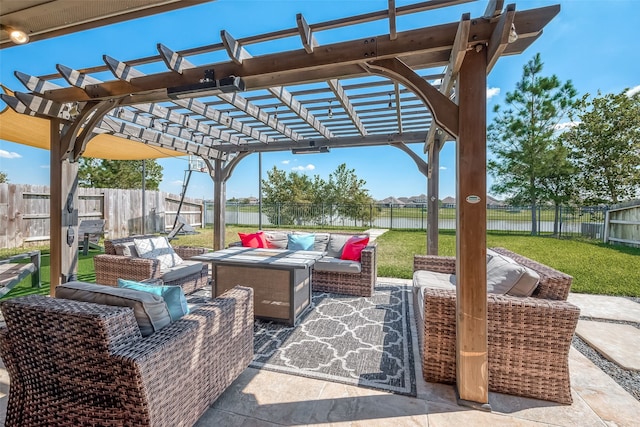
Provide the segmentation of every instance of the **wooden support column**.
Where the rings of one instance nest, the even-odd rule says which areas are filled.
[[[456,195],[457,213],[456,253],[457,299],[457,341],[456,345],[457,359],[457,380],[458,394],[462,404],[479,404],[486,409],[488,405],[487,305],[486,266],[486,85],[487,51],[483,45],[479,45],[466,54],[459,76],[458,94],[459,106],[459,134],[456,146],[456,159],[457,181]]]
[[[223,161],[217,158],[214,162],[214,173],[213,177],[214,183],[214,216],[213,221],[214,235],[213,250],[219,250],[224,248],[225,240],[225,232],[226,226],[225,222],[226,196],[226,181],[223,166]]]
[[[52,118],[50,128],[50,263],[50,280],[51,284],[50,295],[55,295],[55,286],[76,279],[78,255],[78,209],[77,184],[78,162],[71,163],[65,156],[66,148],[61,142],[60,120]]]
[[[429,152],[428,164],[430,173],[428,177],[427,184],[427,255],[438,255],[438,247],[439,243],[438,239],[439,223],[439,141],[436,137],[435,144],[435,148]]]

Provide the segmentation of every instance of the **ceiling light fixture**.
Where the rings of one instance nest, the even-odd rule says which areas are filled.
[[[331,118],[333,117],[333,113],[331,105],[332,101],[329,101],[328,113],[328,117]]]
[[[278,116],[277,109],[278,111],[278,106],[275,106],[274,119],[277,120],[278,120]]]
[[[389,95],[388,109],[389,107],[391,110],[392,106],[392,93],[387,94]]]
[[[175,87],[167,88],[167,94],[170,99],[182,99],[217,95],[223,93],[236,92],[245,90],[245,82],[239,77],[231,76],[218,80],[214,79],[214,69],[209,69],[204,71],[204,77],[198,83]]]
[[[2,24],[0,24],[0,29],[8,33],[10,39],[16,44],[24,44],[29,42],[29,37],[27,33],[21,30]]]

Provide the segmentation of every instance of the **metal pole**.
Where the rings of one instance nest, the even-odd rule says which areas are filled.
[[[258,204],[259,210],[258,225],[258,229],[262,231],[262,152],[258,152],[259,156],[258,158],[259,162],[259,166],[258,189],[259,193]]]
[[[145,225],[146,213],[145,215],[146,209],[146,160],[143,159],[142,162],[142,214],[142,235],[146,234],[146,229]]]

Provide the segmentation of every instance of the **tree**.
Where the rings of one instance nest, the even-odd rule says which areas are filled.
[[[110,160],[104,160],[92,158],[80,158],[78,176],[80,187],[103,188],[137,189],[142,188],[142,174],[143,160],[120,161]],[[158,190],[161,181],[163,176],[162,170],[162,166],[158,164],[156,160],[145,160],[145,188],[149,190]]]
[[[265,212],[270,221],[275,224],[300,224],[304,221],[310,221],[320,225],[335,216],[363,221],[369,218],[371,212],[364,206],[373,202],[368,191],[364,187],[365,181],[357,177],[354,169],[347,169],[346,164],[341,164],[329,177],[327,182],[317,175],[311,179],[306,175],[293,171],[288,174],[276,167],[267,172],[267,179],[263,180],[263,199]],[[315,206],[322,206],[322,209],[314,209]]]
[[[9,182],[8,178],[7,173],[0,171],[0,183],[5,183]]]
[[[588,94],[581,99],[573,118],[578,120],[578,124],[562,135],[573,150],[572,157],[579,172],[578,181],[583,202],[588,204],[609,203],[617,203],[640,196],[640,94],[629,95],[624,91],[618,94],[610,94],[603,96],[598,91],[598,96],[590,100]]]
[[[508,108],[502,112],[499,105],[495,107],[496,116],[488,128],[489,147],[495,157],[488,161],[488,168],[496,180],[491,188],[494,193],[510,195],[510,200],[514,203],[531,205],[531,234],[536,235],[538,231],[536,213],[539,202],[550,200],[548,179],[558,179],[550,176],[550,172],[558,170],[566,162],[561,150],[556,150],[555,134],[558,123],[566,116],[569,109],[574,105],[576,93],[570,80],[562,84],[556,76],[546,77],[541,76],[543,64],[538,53],[524,66],[522,79],[516,84],[516,91],[507,93],[505,101]]]

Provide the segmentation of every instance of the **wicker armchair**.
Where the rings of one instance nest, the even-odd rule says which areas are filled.
[[[566,301],[573,277],[502,248],[493,248],[494,251],[512,258],[520,264],[536,271],[540,276],[540,282],[534,294],[527,298],[493,294],[488,294],[488,352],[489,390],[502,393],[518,395],[568,404],[572,403],[568,362],[568,355],[579,315],[579,308]],[[414,292],[414,301],[422,361],[424,380],[431,382],[454,383],[456,379],[456,290],[425,288],[423,305],[418,292]],[[414,271],[426,270],[455,275],[455,257],[448,257],[416,255],[414,259]]]
[[[1,304],[7,327],[0,328],[0,352],[11,382],[5,426],[192,426],[209,407],[249,364],[253,356],[253,296],[251,288],[238,287],[200,306],[184,317],[143,339],[131,309],[34,295],[7,300]]]
[[[136,239],[156,236],[133,236],[124,238],[108,240],[104,240],[105,253],[94,256],[94,266],[96,274],[96,283],[113,286],[117,286],[117,278],[140,281],[151,279],[162,279],[165,285],[181,285],[186,295],[207,285],[209,279],[208,264],[202,263],[200,271],[175,280],[164,280],[159,261],[154,259],[117,255],[116,250],[117,245],[130,244]],[[175,252],[182,258],[187,260],[194,256],[209,252],[207,248],[181,246],[172,246]]]

